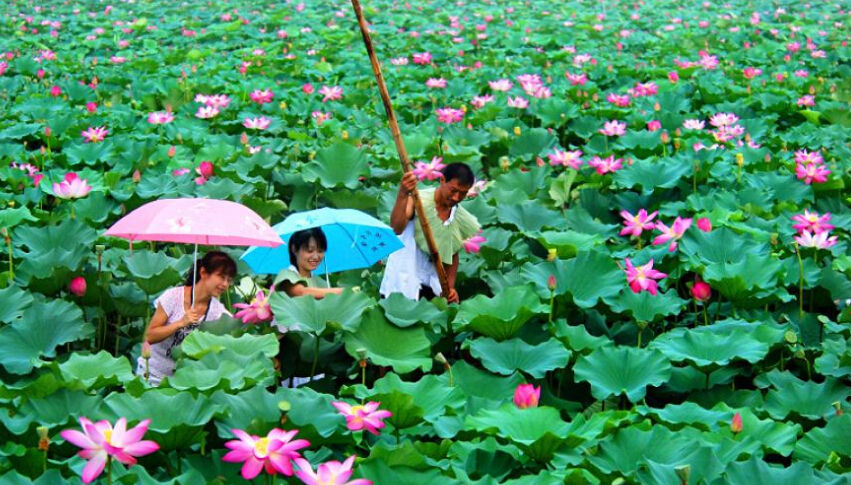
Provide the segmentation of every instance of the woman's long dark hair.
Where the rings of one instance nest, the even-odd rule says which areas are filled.
[[[195,277],[196,282],[201,279],[201,269],[203,268],[209,274],[220,272],[226,276],[233,278],[237,272],[237,267],[235,261],[228,255],[221,251],[209,251],[198,262]],[[193,283],[192,267],[189,268],[185,284],[190,287]]]
[[[315,240],[317,245],[323,252],[327,250],[327,240],[323,231],[319,228],[311,228],[309,229],[301,230],[294,233],[290,236],[288,247],[289,251],[289,256],[291,264],[297,268],[297,264],[296,253],[301,249],[307,246],[312,238]]]

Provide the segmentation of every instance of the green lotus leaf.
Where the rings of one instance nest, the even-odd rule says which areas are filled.
[[[162,253],[141,250],[135,252],[126,259],[127,269],[141,289],[148,295],[153,295],[177,284],[183,279],[175,268],[176,260]]]
[[[537,156],[542,155],[544,151],[556,144],[557,140],[543,128],[533,128],[522,133],[516,138],[512,142],[509,149],[509,155],[514,158],[530,159]]]
[[[553,335],[565,344],[567,347],[576,352],[588,353],[587,351],[595,350],[600,347],[612,345],[612,341],[604,337],[592,336],[587,330],[584,325],[568,325],[565,320],[559,319],[554,322],[553,327]]]
[[[43,127],[37,123],[18,123],[0,130],[0,139],[19,139],[27,137],[39,131]]]
[[[821,271],[819,282],[818,285],[830,291],[831,299],[836,300],[841,300],[851,294],[851,280],[842,273],[834,270],[828,267],[824,267]]]
[[[691,366],[684,367],[673,367],[670,379],[665,383],[664,387],[674,392],[681,393],[688,393],[697,390],[703,390],[712,389],[716,386],[730,384],[736,376],[746,372],[742,369],[737,367],[723,367],[713,370],[714,366],[707,369],[701,369]]]
[[[605,238],[597,234],[589,234],[568,230],[564,231],[546,231],[537,236],[537,240],[547,249],[556,249],[558,258],[566,259],[575,257],[580,250],[589,250],[594,247],[605,243]]]
[[[829,420],[826,426],[809,430],[797,443],[795,447],[794,457],[804,460],[814,465],[818,465],[833,460],[837,457],[843,457],[846,461],[851,454],[851,415],[842,415]],[[851,466],[847,465],[841,470],[833,470],[840,472],[846,472],[851,471]]]
[[[427,300],[420,300],[412,301],[400,293],[393,293],[388,297],[380,300],[379,304],[384,310],[385,317],[391,322],[400,327],[408,327],[420,322],[426,323],[439,328],[445,328],[447,321],[447,313],[432,302]]]
[[[603,441],[597,454],[588,458],[591,463],[606,474],[617,473],[630,476],[637,471],[641,463],[653,462],[668,465],[691,464],[692,472],[698,479],[715,477],[723,471],[724,465],[714,454],[711,447],[683,434],[673,432],[662,426],[654,426],[649,431],[633,427],[619,429],[612,438]]]
[[[832,338],[828,338],[823,341],[822,348],[823,354],[814,360],[815,368],[822,375],[841,378],[851,375],[851,339],[843,339],[839,336]]]
[[[735,462],[730,464],[724,472],[724,483],[732,485],[770,485],[785,484],[828,483],[821,481],[816,481],[813,469],[803,462],[794,463],[787,468],[769,464],[759,458],[753,457],[749,460],[744,462]]]
[[[707,233],[700,231],[687,231],[679,246],[680,251],[691,259],[694,265],[699,266],[713,267],[717,265],[741,262],[749,254],[764,254],[769,251],[765,244],[755,244],[753,240],[745,236],[737,234],[729,229],[722,227]]]
[[[653,322],[657,317],[678,314],[687,302],[679,297],[673,289],[653,295],[646,291],[637,293],[625,288],[616,296],[603,298],[613,311],[620,313],[630,312],[635,320],[643,322]]]
[[[729,410],[711,409],[707,409],[693,402],[685,402],[681,404],[668,404],[663,408],[654,408],[644,405],[636,406],[636,411],[640,414],[646,416],[653,416],[655,420],[674,425],[679,425],[683,424],[692,426],[700,429],[713,430],[718,428],[719,424],[729,420],[731,416]]]
[[[589,471],[578,469],[573,469],[571,475],[577,482],[568,482],[569,479],[565,477],[561,470],[557,471],[541,471],[535,475],[529,475],[501,482],[502,485],[560,485],[566,483],[593,483],[593,476]]]
[[[350,189],[356,188],[359,184],[359,177],[368,175],[369,171],[367,164],[365,153],[350,144],[342,142],[338,142],[318,152],[315,160],[305,165],[302,171],[304,179],[309,182],[317,182],[327,189],[342,185]]]
[[[23,290],[16,286],[11,286],[0,289],[0,322],[10,323],[16,320],[22,316],[23,312],[33,301],[33,296],[28,292]]]
[[[481,360],[484,367],[493,372],[503,375],[510,375],[519,370],[527,373],[536,378],[542,378],[548,371],[566,366],[570,358],[571,353],[558,341],[554,339],[549,339],[538,345],[528,344],[519,339],[515,339],[499,342],[489,338],[479,338],[474,340],[465,342],[463,346],[469,349],[472,356]]]
[[[104,414],[101,397],[91,395],[84,391],[78,391],[66,389],[60,389],[45,397],[29,400],[22,404],[18,410],[21,415],[27,417],[27,426],[31,421],[50,428],[72,426],[81,415],[91,419],[99,419]]]
[[[771,387],[765,398],[765,409],[773,418],[782,419],[791,414],[795,414],[809,419],[816,420],[822,419],[833,412],[832,402],[843,402],[851,393],[851,389],[838,380],[828,378],[822,383],[801,380],[788,371],[782,372],[775,369],[770,372],[759,375],[754,381],[758,387]]]
[[[642,195],[647,195],[653,192],[658,188],[670,188],[675,186],[682,177],[690,173],[693,169],[692,165],[683,159],[672,158],[661,162],[651,158],[643,160],[637,160],[615,173],[614,179],[617,184],[626,188],[632,188],[636,186],[642,186]],[[652,132],[643,139],[634,140],[643,145],[658,140],[658,135]]]
[[[336,400],[331,395],[318,392],[307,387],[293,388],[280,388],[275,395],[280,401],[287,401],[290,405],[290,409],[286,414],[288,422],[298,427],[303,434],[315,434],[324,438],[330,436],[345,426],[345,421],[342,415],[332,406],[331,402]]]
[[[643,399],[648,385],[659,386],[671,376],[671,362],[661,353],[655,350],[626,347],[601,347],[588,355],[579,357],[574,368],[576,381],[587,381],[591,386],[591,392],[596,399],[603,400],[609,397],[625,394],[632,403]]]
[[[424,409],[416,403],[414,397],[408,394],[398,391],[392,390],[384,393],[374,394],[371,399],[376,400],[382,404],[382,408],[391,412],[393,415],[385,420],[396,429],[405,429],[414,427],[424,421]]]
[[[345,350],[352,356],[358,356],[360,348],[366,350],[368,359],[374,364],[378,365],[391,366],[395,372],[402,373],[410,372],[418,368],[427,371],[431,369],[432,363],[430,352],[431,344],[427,338],[424,329],[420,328],[401,329],[390,324],[378,309],[372,309],[364,317],[357,331],[351,333],[347,332],[344,336]]]
[[[471,398],[478,397],[494,401],[503,401],[512,396],[517,386],[524,382],[523,378],[518,372],[508,377],[495,375],[480,369],[465,361],[460,360],[452,364],[453,384],[462,390],[463,394]],[[446,386],[449,382],[449,376],[447,372],[439,377]]]
[[[502,480],[506,475],[519,465],[520,451],[514,446],[500,444],[494,437],[488,437],[477,442],[455,441],[450,448],[449,453],[452,458],[452,462],[460,468],[462,467],[467,479],[487,476],[491,477],[496,481]]]
[[[28,476],[20,475],[17,470],[12,470],[0,477],[0,482],[9,485],[64,485],[81,483],[77,478],[70,481],[62,476],[59,470],[53,469],[48,469],[34,480]]]
[[[418,470],[410,467],[396,466],[392,467],[388,465],[381,460],[366,462],[358,466],[358,473],[363,477],[377,484],[432,485],[436,483],[451,485],[459,485],[462,483],[439,473],[438,469],[434,468],[427,470]]]
[[[231,429],[241,429],[251,434],[264,435],[271,429],[280,425],[281,413],[278,404],[282,399],[277,395],[268,391],[261,386],[255,386],[243,392],[231,394],[221,390],[217,391],[210,397],[211,401],[221,406],[224,411],[225,416],[216,420],[216,425],[220,438],[229,439],[232,435]]]
[[[510,287],[499,291],[491,298],[484,295],[479,295],[463,301],[453,323],[464,327],[468,327],[478,333],[502,341],[513,337],[533,316],[542,314],[550,311],[548,305],[542,303],[531,287],[527,285]]]
[[[267,386],[273,384],[275,373],[272,359],[254,353],[246,354],[240,354],[229,348],[221,351],[206,353],[199,360],[181,359],[173,376],[166,378],[171,387],[181,390],[197,389],[202,391],[217,388],[228,390],[238,390],[257,385]]]
[[[25,221],[29,221],[34,222],[39,220],[35,217],[34,217],[28,208],[24,206],[25,207],[9,208],[5,208],[0,214],[0,227],[6,228],[9,230]]]
[[[490,185],[489,189],[485,192],[491,201],[503,201],[497,196],[500,192],[509,193],[521,193],[525,196],[517,200],[528,199],[539,199],[538,195],[543,195],[542,191],[547,185],[552,175],[551,171],[544,167],[533,166],[526,170],[512,169],[497,176]]]
[[[752,336],[741,332],[732,332],[725,335],[706,332],[697,333],[685,332],[675,334],[671,332],[657,337],[649,347],[659,350],[674,362],[689,361],[700,367],[704,367],[714,365],[725,366],[735,359],[741,359],[753,364],[759,362],[768,354],[769,345],[756,339]]]
[[[760,255],[748,254],[744,259],[734,263],[726,263],[714,264],[707,267],[704,273],[704,278],[712,287],[717,289],[725,298],[741,303],[754,297],[766,296],[777,290],[782,294],[786,294],[786,290],[782,287],[778,290],[777,280],[781,275],[782,263],[777,259],[765,254]],[[773,290],[763,295],[757,290]]]
[[[87,389],[98,389],[110,385],[123,384],[132,379],[134,375],[129,361],[124,357],[116,358],[107,352],[102,350],[96,354],[73,353],[68,360],[59,365],[59,372],[65,382],[75,384],[74,388]]]
[[[555,228],[559,228],[564,226],[564,221],[559,212],[543,207],[536,201],[530,200],[526,200],[519,203],[501,206],[497,216],[500,222],[513,225],[523,233],[533,233],[540,232],[544,227]]]
[[[357,293],[347,290],[340,294],[329,294],[319,301],[311,296],[289,297],[283,292],[276,292],[268,299],[279,325],[293,330],[310,332],[321,335],[325,330],[327,325],[332,322],[348,332],[357,331],[362,312],[374,305],[375,301],[364,293]]]
[[[498,409],[482,409],[475,415],[466,416],[465,428],[506,438],[519,445],[527,455],[538,461],[543,462],[549,461],[555,452],[563,443],[570,430],[570,425],[562,420],[557,410],[549,407],[542,407],[519,409],[512,404],[507,404]]]
[[[62,300],[51,300],[47,302],[37,301],[23,311],[22,317],[14,323],[0,327],[0,364],[13,374],[27,374],[35,367],[40,367],[44,362],[43,358],[51,359],[56,356],[56,346],[90,337],[94,332],[93,326],[82,319],[82,313],[76,305]]]
[[[73,271],[78,269],[87,257],[92,254],[92,245],[97,237],[97,233],[84,222],[78,219],[66,219],[58,224],[40,227],[30,226],[17,226],[12,236],[12,241],[16,246],[28,248],[22,251],[22,263],[16,268],[16,273],[27,281],[34,278],[43,280],[49,278],[57,269],[62,268]],[[50,282],[49,288],[54,292],[63,287],[67,284],[67,280]]]
[[[433,422],[439,417],[445,414],[447,408],[456,409],[464,405],[466,398],[465,394],[459,387],[449,387],[446,382],[434,375],[427,375],[415,382],[404,382],[396,373],[390,373],[376,381],[371,389],[367,390],[361,387],[356,391],[355,396],[362,399],[376,400],[370,397],[376,394],[387,394],[395,391],[409,395],[414,398],[414,402],[422,411],[422,416],[426,421]]]
[[[542,120],[544,126],[551,126],[556,127],[561,126],[573,118],[579,113],[579,109],[577,105],[566,101],[566,100],[553,97],[542,100],[534,105],[531,110],[536,116]]]
[[[419,470],[426,470],[430,467],[426,460],[426,456],[418,450],[414,443],[410,441],[405,441],[400,444],[390,445],[392,444],[379,442],[372,446],[369,456],[360,462],[362,464],[374,461],[381,461],[390,467],[400,466],[413,468]]]
[[[246,333],[238,337],[228,335],[216,335],[203,331],[194,331],[189,334],[181,344],[182,353],[194,359],[200,359],[210,352],[217,353],[227,349],[239,355],[247,356],[259,353],[268,358],[275,357],[278,353],[278,341],[274,334],[255,335]]]
[[[648,149],[653,149],[657,147],[661,144],[661,140],[660,133],[652,131],[643,130],[639,131],[630,131],[618,138],[617,143],[629,149],[633,149],[637,147]],[[658,161],[653,164],[657,170],[665,170],[663,161]],[[637,164],[643,162],[643,160],[638,160],[631,166],[633,167]],[[642,185],[652,189],[652,186]],[[677,176],[674,180],[674,184],[676,181]]]

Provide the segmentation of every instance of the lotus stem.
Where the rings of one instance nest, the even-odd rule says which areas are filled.
[[[642,344],[642,330],[643,329],[639,328],[637,334],[637,348],[641,348]]]
[[[119,355],[120,333],[120,325],[121,321],[120,316],[116,318],[115,337],[115,341],[114,356],[118,357]]]
[[[111,455],[107,455],[107,461],[106,465],[107,471],[107,484],[110,485],[112,484],[112,468],[111,464],[112,460],[112,456]]]
[[[149,358],[146,358],[145,361],[145,370],[144,377],[146,382],[149,382]]]
[[[697,175],[699,171],[700,167],[699,161],[696,161],[694,165],[693,178],[692,176],[693,188],[693,193],[697,194]]]
[[[9,230],[5,227],[2,228],[2,233],[4,237],[7,246],[9,271],[10,275],[10,280],[14,280],[13,255],[12,246],[11,242],[11,238],[9,234]]]
[[[799,273],[799,317],[802,321],[804,315],[803,304],[803,295],[804,273],[802,260],[799,246],[797,242],[795,242],[794,245],[798,263]]]
[[[708,323],[707,306],[705,303],[703,306],[703,313],[704,321],[704,325],[706,326],[710,325]]]
[[[550,291],[550,300],[549,304],[550,308],[548,322],[550,324],[552,324],[553,320],[554,308],[554,291],[552,288]]]
[[[316,333],[313,333],[314,338],[313,359],[310,376],[309,378],[309,382],[313,382],[312,381],[315,375],[318,361],[319,351],[319,340],[320,336]]]

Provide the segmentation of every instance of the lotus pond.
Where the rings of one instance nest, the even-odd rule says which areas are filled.
[[[461,256],[458,304],[377,297],[382,267],[334,275],[339,285],[361,288],[319,300],[272,295],[271,308],[288,333],[227,318],[207,325],[183,341],[176,373],[155,388],[133,373],[155,296],[182,280],[192,261],[190,246],[138,243],[104,237],[104,230],[133,208],[160,198],[205,197],[238,201],[274,223],[289,213],[326,206],[357,208],[387,222],[401,171],[351,5],[328,1],[65,2],[21,0],[0,5],[0,224],[5,243],[0,288],[0,482],[13,484],[114,483],[245,483],[245,468],[222,457],[262,460],[253,483],[349,483],[363,478],[377,484],[838,484],[851,482],[851,259],[849,255],[851,148],[851,4],[844,1],[612,2],[487,1],[363,2],[409,154],[425,173],[442,163],[467,162],[482,180],[466,204],[485,229]],[[239,277],[224,301],[232,308],[272,282],[240,265]],[[347,423],[345,410],[378,402],[385,427]],[[85,468],[108,448],[111,457],[96,478]],[[287,388],[290,378],[322,375],[304,386]],[[221,248],[238,258],[241,248]]]

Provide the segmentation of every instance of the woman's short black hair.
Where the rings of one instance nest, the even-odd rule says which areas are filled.
[[[462,186],[467,186],[472,187],[475,182],[475,177],[472,170],[468,165],[458,162],[448,164],[442,171],[445,182],[449,182],[454,179],[457,179]]]
[[[219,272],[231,278],[235,277],[237,272],[237,267],[235,261],[228,255],[221,251],[208,251],[197,263],[197,267],[195,277],[196,282],[201,279],[201,269],[203,269],[209,274]],[[189,286],[193,284],[193,278],[192,267],[189,268],[185,285]]]
[[[311,239],[315,240],[317,245],[323,252],[327,250],[327,240],[323,231],[319,228],[311,228],[294,232],[290,237],[288,245],[289,249],[289,256],[291,264],[297,268],[297,264],[296,253],[301,249],[308,246]]]

